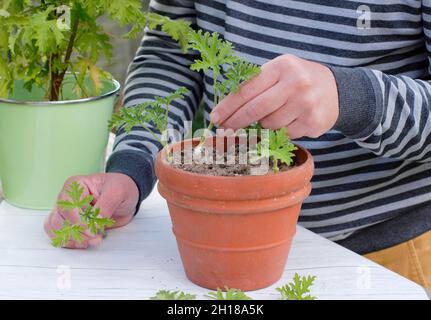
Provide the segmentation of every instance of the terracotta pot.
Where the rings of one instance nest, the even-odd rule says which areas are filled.
[[[312,158],[309,152],[299,146],[296,155],[296,166],[288,171],[257,176],[239,176],[227,177],[196,174],[173,168],[166,160],[164,152],[160,152],[156,161],[156,174],[159,180],[158,187],[159,192],[167,201],[173,225],[173,229],[187,277],[197,285],[212,289],[228,287],[247,291],[266,287],[277,281],[283,273],[303,200],[308,196],[311,190],[311,179],[314,167]],[[184,144],[176,143],[172,148],[181,148]],[[198,141],[193,141],[194,146]]]

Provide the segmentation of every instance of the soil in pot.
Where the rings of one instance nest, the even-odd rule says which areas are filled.
[[[246,176],[252,174],[252,169],[258,169],[260,166],[259,162],[255,164],[249,163],[241,164],[239,160],[238,146],[236,146],[233,163],[228,164],[228,153],[226,152],[221,153],[214,149],[211,159],[206,163],[190,163],[184,164],[184,161],[176,162],[172,164],[173,167],[182,170],[193,173],[216,176]],[[288,166],[284,164],[279,165],[279,171],[283,172],[288,170],[295,166],[295,162],[292,166]],[[181,151],[181,159],[185,159],[187,156]],[[272,168],[273,164],[272,160],[269,160],[269,168]],[[221,163],[217,163],[216,159],[221,159]]]

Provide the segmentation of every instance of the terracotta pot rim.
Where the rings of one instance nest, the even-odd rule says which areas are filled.
[[[194,178],[198,177],[203,178],[211,178],[212,180],[227,181],[242,179],[247,180],[247,179],[266,178],[273,176],[280,177],[284,175],[287,176],[292,174],[298,171],[302,170],[303,167],[312,165],[312,158],[310,153],[306,149],[301,146],[293,144],[307,156],[306,160],[301,164],[291,168],[286,171],[282,171],[275,173],[270,169],[267,174],[261,175],[249,175],[227,176],[220,176],[214,175],[202,174],[191,172],[176,168],[166,161],[166,156],[164,148],[158,153],[161,158],[159,163],[169,170],[187,177]],[[195,138],[193,139],[188,139],[176,142],[169,146],[169,150],[171,150],[173,146],[180,144],[186,141],[199,141],[199,138]]]
[[[210,212],[211,214],[231,216],[234,215],[244,215],[268,213],[283,209],[287,206],[291,206],[303,201],[302,200],[311,192],[311,183],[307,183],[302,187],[283,195],[279,195],[277,198],[277,202],[272,201],[273,197],[265,198],[240,200],[238,199],[219,199],[217,203],[211,202],[212,198],[196,197],[191,197],[182,193],[170,190],[163,184],[159,182],[158,187],[159,193],[173,204],[179,207],[186,208],[194,212]],[[220,206],[220,203],[224,203],[226,206]],[[241,205],[246,202],[246,207]]]

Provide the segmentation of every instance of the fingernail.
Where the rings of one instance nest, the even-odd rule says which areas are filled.
[[[212,112],[211,115],[211,121],[214,123],[218,123],[220,119],[220,117],[218,113],[216,112]]]

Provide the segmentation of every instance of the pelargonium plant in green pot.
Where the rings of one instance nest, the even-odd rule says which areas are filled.
[[[135,37],[148,22],[153,26],[164,24],[163,29],[177,39],[181,37],[181,30],[170,27],[168,18],[144,12],[140,0],[1,0],[0,5],[0,176],[6,201],[21,207],[37,209],[48,209],[54,204],[57,193],[68,176],[79,174],[89,174],[102,170],[109,131],[106,125],[111,116],[120,88],[119,83],[112,78],[109,73],[99,67],[98,62],[102,56],[109,60],[111,56],[111,38],[98,21],[99,17],[106,16],[115,21],[122,27],[128,27],[127,37]]]

